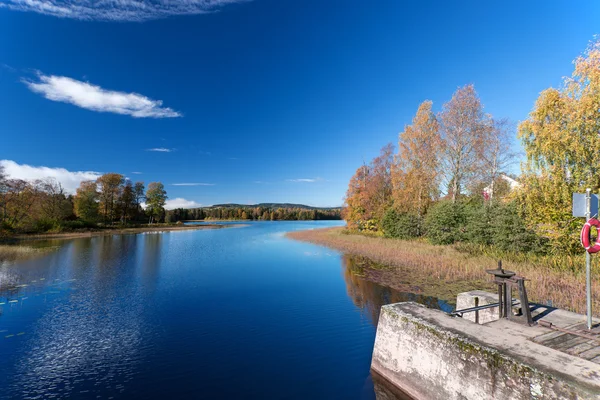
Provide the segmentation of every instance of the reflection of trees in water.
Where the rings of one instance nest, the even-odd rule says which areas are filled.
[[[423,304],[430,308],[448,311],[451,307],[447,309],[446,303],[434,297],[405,292],[400,292],[367,280],[363,277],[365,271],[374,266],[372,262],[364,257],[346,254],[342,256],[343,272],[348,294],[356,306],[364,310],[374,324],[377,323],[381,306],[394,303],[411,301]]]
[[[88,240],[75,240],[72,252],[66,252],[63,264],[67,264],[68,277],[75,276],[80,289],[55,299],[51,312],[46,313],[36,321],[29,338],[30,345],[15,362],[16,373],[9,383],[13,393],[33,397],[38,394],[56,393],[61,398],[66,398],[75,393],[89,393],[83,397],[93,397],[101,393],[121,393],[133,378],[140,360],[140,355],[152,332],[146,317],[147,298],[144,294],[148,284],[139,279],[140,274],[155,281],[159,265],[161,242],[161,234],[144,235],[117,235],[95,237]]]
[[[141,245],[139,262],[141,263],[141,269],[145,287],[152,290],[155,290],[158,278],[160,267],[163,234],[145,234],[140,236],[138,246]]]

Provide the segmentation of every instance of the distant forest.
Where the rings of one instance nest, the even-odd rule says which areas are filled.
[[[216,205],[211,207],[188,209],[181,208],[167,211],[164,219],[168,223],[191,220],[262,220],[266,221],[285,220],[341,220],[341,208],[318,208],[297,204],[293,204],[263,203],[264,204],[252,205],[226,204]]]

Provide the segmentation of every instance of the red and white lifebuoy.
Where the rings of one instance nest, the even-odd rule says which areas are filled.
[[[591,243],[591,236],[590,232],[593,225],[600,232],[600,221],[597,219],[591,217],[585,224],[581,232],[581,236],[580,237],[582,245],[588,253],[596,253],[600,251],[600,233],[599,234],[594,244]]]

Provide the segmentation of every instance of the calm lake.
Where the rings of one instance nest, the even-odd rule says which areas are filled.
[[[434,307],[445,306],[434,300],[396,292],[361,279],[350,258],[329,249],[286,239],[284,235],[287,231],[343,225],[339,222],[255,222],[239,228],[107,236],[48,242],[57,248],[43,257],[14,264],[0,264],[0,399],[40,398],[103,399],[117,398],[176,399],[375,399],[375,388],[369,373],[379,307],[386,303],[415,299]]]

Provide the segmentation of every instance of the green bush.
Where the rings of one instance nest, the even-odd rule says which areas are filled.
[[[532,230],[527,228],[525,222],[519,214],[516,205],[511,203],[495,207],[494,213],[494,228],[493,245],[501,250],[509,252],[530,252],[538,254],[545,254],[547,248],[545,239],[539,236]]]
[[[546,246],[544,240],[533,231],[527,228],[525,222],[521,217],[514,203],[496,204],[489,206],[482,204],[470,205],[466,208],[467,212],[467,223],[463,240],[469,243],[486,246],[493,246],[502,251],[508,252],[512,252],[544,254]]]
[[[468,217],[467,208],[465,204],[461,202],[452,203],[451,201],[445,200],[437,203],[430,209],[425,219],[425,226],[426,236],[429,241],[434,244],[451,244],[462,241],[466,239],[466,228]]]
[[[41,218],[36,220],[29,229],[34,232],[51,232],[60,231],[60,227],[59,223],[55,220],[46,218]]]
[[[464,240],[474,244],[488,246],[494,244],[495,230],[495,215],[496,207],[489,207],[482,204],[471,204],[466,207],[466,222]]]
[[[97,228],[97,224],[93,222],[81,220],[74,220],[72,221],[63,221],[62,220],[61,225],[64,230],[90,229]]]
[[[404,239],[409,239],[419,237],[423,232],[422,219],[418,216],[413,214],[401,213],[390,207],[385,213],[381,225],[385,237]]]

